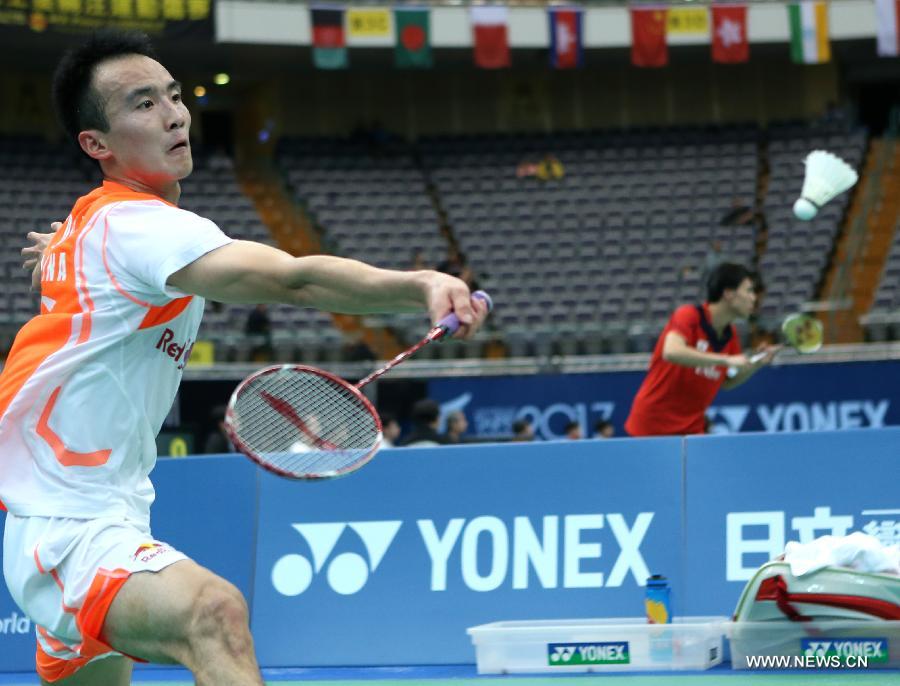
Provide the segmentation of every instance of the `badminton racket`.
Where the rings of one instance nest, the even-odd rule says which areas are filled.
[[[816,352],[822,347],[824,340],[824,331],[822,323],[810,314],[802,313],[794,313],[787,316],[782,323],[781,328],[783,341],[802,355]],[[752,355],[749,359],[751,363],[756,363],[763,359],[767,353],[762,352]]]
[[[822,347],[824,339],[824,330],[821,322],[810,314],[802,313],[794,313],[786,316],[781,325],[782,337],[786,344],[803,354],[814,353]],[[748,358],[750,364],[755,364],[763,360],[768,353],[767,351],[759,351]],[[737,367],[728,367],[727,374],[730,379],[738,375]]]
[[[372,459],[381,445],[382,427],[377,411],[361,390],[428,344],[455,333],[461,327],[457,315],[452,312],[435,325],[424,338],[355,384],[322,370],[307,366],[290,364],[272,366],[259,370],[241,382],[232,394],[226,409],[225,429],[235,447],[267,470],[287,478],[313,480],[340,477],[355,471]],[[471,296],[483,301],[490,311],[493,307],[491,298],[484,291],[477,291]]]

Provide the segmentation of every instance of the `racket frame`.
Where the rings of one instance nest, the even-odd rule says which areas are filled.
[[[786,344],[793,349],[799,354],[803,355],[812,354],[820,350],[824,342],[824,335],[816,347],[806,350],[802,350],[788,340],[787,331],[788,322],[802,320],[807,320],[815,322],[814,326],[822,333],[823,331],[823,325],[819,319],[808,313],[793,313],[786,316],[782,321],[780,328],[785,339]],[[767,352],[760,352],[752,355],[749,359],[750,363],[754,364],[760,361],[766,356]]]
[[[350,474],[368,463],[380,449],[382,442],[382,423],[377,411],[369,399],[354,385],[336,375],[311,366],[296,364],[280,364],[266,367],[255,372],[243,380],[234,390],[227,404],[224,421],[226,432],[234,447],[266,470],[279,476],[291,479],[311,481],[334,479]],[[345,467],[328,474],[298,474],[281,469],[263,459],[239,437],[235,424],[234,405],[245,387],[259,378],[286,370],[293,370],[314,374],[349,390],[361,403],[374,419],[379,437],[378,442],[361,458]]]

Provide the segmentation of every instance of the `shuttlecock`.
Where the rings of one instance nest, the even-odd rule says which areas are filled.
[[[814,150],[805,158],[805,175],[800,198],[793,204],[793,212],[798,219],[807,221],[813,219],[821,207],[835,196],[851,188],[858,180],[858,173],[841,158],[825,150]]]

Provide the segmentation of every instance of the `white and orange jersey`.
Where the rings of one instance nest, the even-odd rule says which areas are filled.
[[[169,276],[206,253],[231,242],[214,223],[150,195],[138,193],[116,183],[104,182],[102,187],[79,199],[62,228],[56,233],[42,259],[41,311],[19,331],[0,377],[0,500],[10,512],[20,516],[87,518],[110,516],[146,520],[155,493],[148,477],[156,461],[155,438],[173,402],[198,329],[204,306],[203,299],[177,292],[165,284]]]

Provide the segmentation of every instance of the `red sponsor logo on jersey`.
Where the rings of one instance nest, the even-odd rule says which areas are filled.
[[[146,563],[169,550],[168,546],[158,543],[146,543],[139,546],[133,555],[133,559]]]
[[[187,363],[191,354],[194,342],[189,340],[182,342],[175,342],[175,332],[169,328],[165,328],[155,347],[171,358],[177,365],[177,369],[183,369]]]

